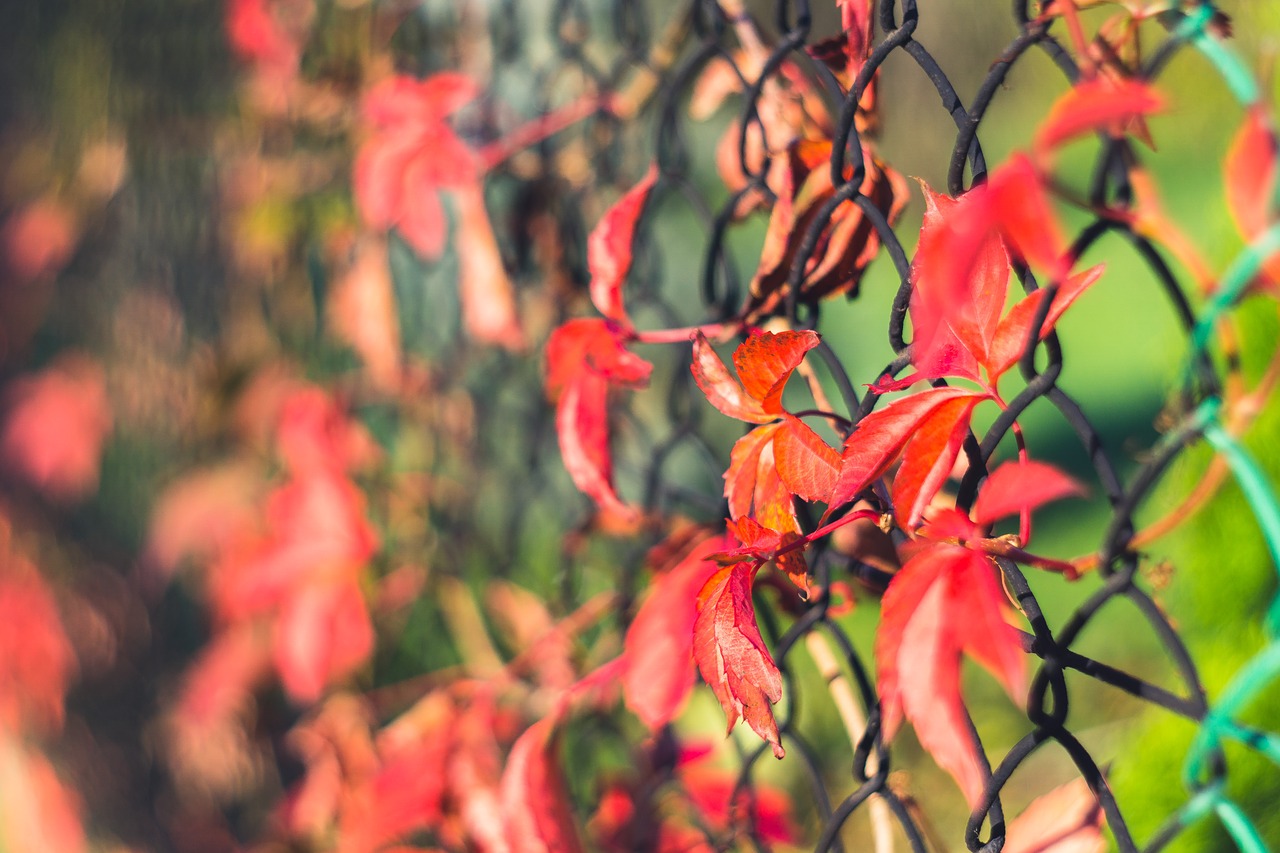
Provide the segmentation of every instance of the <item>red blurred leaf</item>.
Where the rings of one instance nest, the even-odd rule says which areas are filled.
[[[849,73],[851,77],[856,75],[870,52],[873,33],[875,0],[836,0],[841,10],[841,26],[847,41],[847,51],[850,62]]]
[[[455,249],[459,260],[459,287],[464,328],[476,341],[498,345],[510,350],[521,350],[528,344],[518,318],[515,291],[502,259],[487,211],[481,186],[477,183],[455,189],[452,194],[456,202],[458,215]]]
[[[792,816],[792,803],[786,792],[767,784],[757,783],[747,788],[739,788],[737,774],[723,769],[700,765],[695,767],[681,766],[678,771],[680,782],[700,816],[713,831],[724,833],[732,827],[751,826],[762,840],[771,844],[800,845],[803,837]]]
[[[11,381],[5,392],[7,410],[0,439],[0,451],[5,465],[53,500],[67,502],[81,499],[96,489],[103,447],[112,427],[112,417],[106,390],[106,377],[100,365],[85,356],[72,354],[62,356],[39,373]]]
[[[987,397],[986,393],[952,387],[931,388],[896,401],[862,419],[844,443],[840,473],[828,505],[835,507],[848,502],[886,471],[918,429],[942,407],[951,402],[972,400],[974,405]]]
[[[374,642],[373,628],[359,586],[352,580],[320,580],[300,585],[283,603],[275,628],[274,661],[285,691],[295,702],[310,703],[319,698],[327,686],[342,679],[364,663],[372,654]]]
[[[713,406],[723,414],[736,419],[752,423],[762,424],[776,419],[776,415],[764,411],[759,402],[748,396],[740,383],[736,380],[702,333],[698,332],[693,342],[692,371],[696,383]]]
[[[924,377],[961,376],[977,379],[975,362],[986,362],[990,342],[1004,308],[1009,274],[1009,259],[997,232],[970,235],[964,230],[957,230],[957,206],[975,203],[967,200],[962,202],[934,192],[927,184],[920,182],[927,204],[912,272],[913,295],[910,307],[915,338],[913,344],[912,362]],[[971,236],[980,238],[973,250],[972,263],[967,280],[960,282],[948,278],[954,261],[951,255],[956,241],[969,241]],[[963,284],[964,298],[958,299],[954,288]]]
[[[724,495],[728,501],[731,518],[736,519],[751,514],[757,490],[757,484],[761,477],[776,476],[776,469],[773,464],[772,441],[781,428],[781,424],[768,424],[752,430],[737,441],[731,451],[730,464],[724,475],[725,483]],[[762,455],[767,448],[769,452],[768,460],[762,464]]]
[[[614,323],[598,318],[579,318],[570,320],[553,331],[547,343],[546,353],[547,369],[546,387],[552,399],[558,399],[565,387],[583,375],[597,376],[612,384],[624,387],[640,388],[647,384],[652,368],[651,364],[626,349],[626,338]]]
[[[1037,132],[1035,148],[1042,156],[1067,141],[1083,134],[1095,131],[1105,132],[1112,136],[1120,136],[1130,131],[1136,121],[1162,110],[1166,102],[1160,93],[1143,81],[1100,75],[1079,83],[1057,100]]]
[[[78,238],[79,226],[72,210],[66,205],[51,198],[41,198],[18,210],[6,219],[0,229],[0,250],[3,254],[4,265],[17,281],[26,282],[59,272],[70,258]]]
[[[1015,304],[1000,323],[991,342],[989,358],[986,363],[989,379],[993,383],[1020,359],[1028,340],[1031,328],[1046,290],[1042,289],[1030,294]],[[1041,327],[1038,339],[1043,339],[1053,330],[1062,315],[1080,295],[1100,278],[1104,269],[1102,265],[1097,265],[1081,273],[1072,276],[1060,284]]]
[[[558,739],[553,718],[544,718],[527,729],[515,742],[508,757],[501,784],[501,803],[506,829],[506,839],[512,853],[577,853],[582,847],[566,792],[557,754]]]
[[[53,767],[44,756],[29,749],[15,736],[0,730],[0,825],[0,848],[9,853],[79,853],[87,849],[85,834],[79,813],[81,804],[74,791],[63,784]]]
[[[709,559],[711,555],[731,545],[724,535],[708,538],[697,544],[679,562],[657,578],[626,634],[623,652],[628,663],[621,679],[626,705],[653,731],[658,731],[678,714],[694,684],[693,638],[697,612],[697,596],[709,577],[717,571],[717,565]]]
[[[821,340],[814,331],[786,331],[778,333],[753,331],[734,352],[733,359],[740,380],[747,393],[760,403],[765,412],[778,416],[783,413],[781,399],[784,387],[791,374],[802,362],[806,353],[818,345]]]
[[[557,431],[562,458],[574,484],[609,515],[625,519],[635,517],[635,510],[621,501],[612,486],[612,467],[609,443],[608,402],[610,386],[636,387],[646,384],[652,367],[648,362],[629,352],[615,326],[608,320],[583,318],[569,321],[554,331],[547,345],[547,390],[557,403]]]
[[[443,72],[420,81],[402,74],[382,81],[367,92],[361,109],[373,133],[357,153],[353,181],[357,205],[366,223],[376,228],[398,227],[408,243],[425,258],[435,259],[444,251],[446,223],[438,193],[441,188],[468,188],[478,191],[481,170],[476,155],[458,137],[448,122],[449,115],[478,94],[479,88],[464,75]]]
[[[985,193],[990,210],[990,220],[1000,231],[1008,245],[1029,264],[1039,265],[1053,279],[1063,279],[1068,272],[1066,253],[1067,243],[1046,191],[1046,179],[1025,154],[1016,154],[992,172]]]
[[[380,239],[371,239],[356,246],[354,262],[339,277],[330,293],[326,308],[327,318],[337,337],[358,354],[374,387],[386,391],[393,391],[398,386],[401,366],[400,339],[393,286],[388,265],[386,243]]]
[[[644,178],[619,199],[594,228],[589,238],[587,249],[588,268],[591,276],[590,291],[592,301],[598,311],[604,316],[626,326],[631,326],[622,295],[622,288],[631,266],[634,235],[638,220],[659,175],[656,164],[651,166]]]
[[[64,715],[64,696],[77,667],[75,653],[67,636],[52,592],[38,571],[20,555],[0,552],[0,730],[21,731],[61,728]],[[2,534],[7,538],[11,533],[5,523]]]
[[[1006,516],[1032,510],[1046,503],[1071,496],[1084,496],[1087,492],[1081,484],[1053,466],[1032,460],[1005,463],[992,472],[983,484],[973,508],[973,521],[981,527]]]
[[[1102,830],[1105,823],[1105,813],[1084,779],[1078,778],[1037,798],[1008,826],[1004,853],[1101,853],[1108,849],[1108,843]]]
[[[782,692],[781,676],[758,630],[751,594],[754,571],[750,564],[742,563],[720,569],[705,584],[698,596],[698,615],[695,625],[694,656],[704,680],[710,685],[725,712],[730,731],[741,716],[761,738],[772,744],[775,756],[781,758],[784,754],[771,705],[781,700]]]
[[[777,471],[789,491],[807,501],[827,501],[839,475],[841,460],[840,454],[832,448],[808,426],[798,419],[788,414],[782,422],[782,428],[775,437],[773,446]]]
[[[895,514],[900,525],[906,530],[918,525],[933,498],[949,476],[961,449],[962,444],[967,434],[972,410],[986,395],[962,397],[946,401],[918,423],[903,451],[903,462],[895,478],[892,493]]]
[[[940,766],[954,777],[972,809],[979,803],[988,774],[971,733],[971,724],[960,690],[961,655],[969,654],[989,669],[1017,701],[1025,694],[1026,663],[1015,629],[1003,620],[1004,597],[991,560],[975,552],[951,545],[934,545],[916,555],[894,576],[885,593],[875,647],[879,687],[886,739],[894,737],[904,717],[912,723],[920,742]]]
[[[1268,227],[1275,215],[1275,192],[1277,176],[1277,141],[1268,115],[1262,107],[1256,106],[1248,111],[1243,123],[1233,138],[1225,158],[1224,177],[1228,208],[1240,233],[1248,239],[1254,238]]]

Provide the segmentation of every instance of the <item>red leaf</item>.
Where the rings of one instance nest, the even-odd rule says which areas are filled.
[[[723,414],[736,419],[752,423],[765,423],[777,419],[775,415],[765,412],[758,401],[748,396],[740,383],[732,377],[727,367],[716,353],[704,335],[698,331],[693,344],[692,372],[696,383],[713,406]]]
[[[776,435],[773,445],[777,471],[789,491],[807,501],[827,501],[839,475],[841,460],[840,454],[829,446],[810,428],[796,417],[786,414],[782,423],[783,428]]]
[[[712,830],[722,833],[734,827],[751,826],[765,842],[784,845],[799,845],[802,839],[801,834],[792,817],[792,802],[784,791],[765,784],[753,784],[749,790],[738,786],[736,774],[721,768],[699,766],[694,768],[682,767],[678,771],[681,784],[701,817]]]
[[[0,435],[0,456],[5,466],[54,501],[68,503],[82,499],[96,490],[103,447],[112,429],[112,416],[107,393],[105,372],[97,362],[78,354],[65,354],[37,374],[12,380],[5,391],[7,409]]]
[[[591,276],[590,293],[593,304],[601,314],[626,326],[631,326],[622,297],[622,288],[632,263],[633,240],[638,220],[659,174],[656,165],[652,165],[643,179],[617,201],[594,228],[589,238],[587,247],[588,267]]]
[[[482,186],[477,182],[452,191],[458,216],[454,247],[459,261],[459,286],[463,324],[469,335],[476,341],[498,345],[510,350],[523,350],[527,342],[518,318],[515,291],[502,259],[485,204]]]
[[[856,76],[870,53],[874,22],[874,0],[836,0],[841,9],[841,25],[847,40],[847,52],[849,59],[848,73],[851,79]]]
[[[1049,201],[1045,186],[1045,178],[1025,154],[1015,154],[991,174],[986,192],[990,219],[1000,230],[1006,241],[1027,263],[1041,266],[1053,280],[1064,278],[1069,271],[1066,264],[1067,244],[1061,227]]]
[[[52,591],[37,570],[20,555],[0,552],[0,709],[0,731],[54,730],[61,727],[64,716],[64,695],[77,667],[75,652],[65,632]]]
[[[699,594],[694,639],[694,656],[704,680],[709,684],[723,708],[731,730],[741,716],[761,738],[772,744],[775,756],[781,758],[784,754],[771,705],[781,700],[782,692],[781,676],[758,630],[751,595],[754,572],[750,564],[740,563],[720,570],[708,580]]]
[[[975,403],[987,398],[986,393],[952,387],[940,387],[926,390],[898,400],[879,411],[871,413],[861,420],[845,442],[842,457],[841,470],[830,500],[830,506],[835,507],[848,502],[886,471],[917,429],[942,406],[953,400],[973,399]]]
[[[1015,304],[1006,317],[1000,322],[991,344],[990,355],[986,365],[990,381],[994,383],[1001,375],[1020,360],[1029,337],[1029,333],[1046,290],[1042,289],[1030,294]],[[1059,286],[1040,329],[1039,339],[1043,339],[1051,332],[1062,315],[1081,294],[1100,278],[1104,265],[1097,265],[1068,279]]]
[[[285,691],[295,702],[310,703],[319,698],[327,686],[336,682],[363,664],[372,653],[374,642],[373,628],[359,587],[353,580],[332,582],[316,582],[303,585],[285,599],[275,628],[274,659]]]
[[[546,353],[547,365],[546,387],[552,399],[557,399],[562,390],[578,376],[594,375],[620,386],[638,388],[646,386],[653,365],[626,349],[626,339],[616,325],[606,320],[594,318],[579,318],[568,321],[553,331],[548,340]]]
[[[737,441],[732,449],[730,465],[724,474],[725,484],[724,495],[729,503],[730,517],[734,519],[750,515],[762,469],[773,470],[773,457],[771,449],[767,463],[762,466],[761,457],[764,450],[771,447],[774,437],[781,428],[781,424],[769,424],[753,429]]]
[[[764,411],[776,415],[782,415],[781,397],[786,381],[803,360],[806,353],[818,345],[821,339],[812,331],[786,331],[778,333],[753,331],[734,353],[733,360],[740,379],[747,393],[761,404]]]
[[[711,575],[717,571],[717,565],[709,559],[712,554],[731,545],[726,536],[708,537],[698,544],[678,563],[655,580],[648,597],[639,609],[626,634],[624,649],[627,666],[621,678],[626,705],[653,731],[658,731],[678,714],[694,684],[693,638],[697,612],[697,595]]]
[[[975,525],[984,526],[1006,516],[1032,510],[1046,503],[1071,496],[1083,496],[1087,493],[1083,485],[1051,465],[1029,460],[1024,462],[1007,462],[993,471],[982,485],[972,513]]]
[[[558,740],[553,718],[544,718],[533,725],[517,739],[510,752],[501,782],[501,802],[506,828],[506,839],[513,853],[578,853],[582,848],[565,787],[556,751]]]
[[[1275,216],[1275,188],[1277,177],[1277,140],[1268,115],[1261,106],[1255,106],[1248,111],[1244,122],[1234,137],[1226,155],[1224,166],[1224,177],[1228,208],[1239,231],[1247,239],[1252,239],[1265,230]]]
[[[768,558],[783,544],[783,536],[777,531],[766,528],[750,517],[743,517],[735,521],[730,519],[727,527],[742,546],[714,555],[713,559],[722,564],[727,565],[753,558],[759,559]]]
[[[1114,136],[1120,136],[1129,131],[1135,121],[1159,111],[1166,106],[1162,95],[1143,81],[1131,79],[1118,79],[1101,75],[1079,83],[1057,100],[1036,136],[1035,149],[1042,156],[1068,140],[1089,132],[1102,131]]]
[[[911,529],[918,525],[934,496],[950,475],[968,430],[972,410],[983,397],[968,396],[945,401],[917,425],[903,451],[903,462],[894,480],[892,497],[896,516],[903,529]]]
[[[1004,853],[1103,853],[1109,846],[1101,828],[1105,825],[1105,813],[1084,779],[1078,778],[1037,798],[1008,826]]]
[[[1026,665],[1016,632],[1002,617],[1003,595],[990,559],[957,546],[937,545],[917,554],[895,575],[885,593],[875,649],[886,739],[894,737],[904,717],[911,722],[921,743],[939,765],[955,778],[972,809],[978,804],[988,774],[970,731],[971,724],[960,690],[960,667],[962,655],[967,653],[989,668],[1013,698],[1025,694]]]
[[[607,320],[582,318],[568,321],[553,332],[547,344],[547,390],[557,402],[557,432],[562,456],[573,483],[606,512],[627,520],[635,516],[635,510],[618,499],[612,484],[612,468],[609,444],[608,401],[610,385],[637,387],[646,384],[653,366],[627,350],[616,326]]]
[[[962,203],[937,193],[921,182],[927,205],[912,273],[913,292],[911,314],[915,336],[912,363],[926,376],[931,378],[946,375],[976,377],[976,370],[960,355],[952,352],[958,343],[979,362],[985,362],[989,346],[1004,308],[1009,274],[1009,260],[998,232],[983,233],[975,249],[969,279],[964,282],[964,298],[957,299],[953,291],[958,282],[947,278],[953,262],[950,254],[954,240],[968,241],[971,236],[964,231],[956,233],[955,207]]]
[[[614,490],[612,482],[612,467],[608,421],[608,383],[600,377],[590,374],[582,374],[566,388],[557,405],[557,432],[562,458],[570,477],[577,488],[595,501],[601,509],[612,514],[633,515],[635,511],[623,503]]]

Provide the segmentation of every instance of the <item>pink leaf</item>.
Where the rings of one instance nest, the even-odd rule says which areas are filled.
[[[1008,826],[1004,853],[1103,853],[1109,845],[1102,830],[1105,823],[1105,813],[1084,779],[1078,778],[1037,798]]]

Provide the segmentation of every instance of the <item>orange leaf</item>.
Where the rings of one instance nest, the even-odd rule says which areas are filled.
[[[935,545],[917,554],[894,576],[885,593],[875,647],[878,678],[886,739],[894,737],[904,717],[912,723],[920,742],[940,766],[954,777],[972,809],[980,801],[988,774],[971,732],[971,724],[960,690],[961,655],[968,654],[990,669],[1013,698],[1020,699],[1025,692],[1026,662],[1015,630],[1003,620],[1002,606],[1004,598],[991,560],[975,552],[951,545]]]
[[[602,315],[628,327],[630,323],[622,296],[622,288],[632,263],[633,241],[637,223],[659,174],[656,164],[650,167],[644,178],[619,199],[594,228],[588,240],[587,253],[588,268],[591,276],[590,293],[593,304]]]
[[[771,447],[772,441],[781,428],[781,424],[769,424],[753,429],[737,441],[732,449],[730,465],[724,474],[725,484],[724,495],[729,503],[730,517],[734,519],[750,515],[757,490],[757,482],[763,468],[772,468],[772,451],[770,450],[768,465],[762,466],[761,457],[764,450]]]
[[[776,757],[781,758],[784,754],[771,705],[781,700],[782,692],[781,676],[758,630],[751,593],[754,571],[751,564],[741,563],[718,570],[705,584],[698,596],[698,615],[695,623],[694,656],[704,680],[710,685],[726,715],[730,731],[741,717],[762,738],[771,744]]]
[[[776,415],[765,412],[758,401],[748,396],[740,383],[732,377],[727,367],[716,353],[704,335],[698,331],[693,344],[692,372],[696,383],[713,406],[723,414],[736,419],[752,423],[767,423],[775,419]]]
[[[818,345],[821,340],[814,331],[786,331],[778,333],[753,331],[749,336],[734,352],[733,359],[739,377],[747,393],[761,404],[764,411],[776,416],[782,414],[781,398],[784,387],[791,374],[802,362],[806,353]]]

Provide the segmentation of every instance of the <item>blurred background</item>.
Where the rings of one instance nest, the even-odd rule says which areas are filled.
[[[587,232],[664,145],[686,181],[660,194],[646,218],[632,282],[636,323],[649,329],[703,322],[709,212],[727,201],[715,153],[740,106],[737,99],[690,116],[690,79],[675,98],[649,97],[637,64],[678,16],[672,4],[546,1],[49,0],[0,5],[0,772],[0,851],[336,849],[332,828],[316,829],[296,793],[315,773],[317,716],[343,696],[359,696],[361,724],[377,729],[443,682],[502,669],[559,620],[592,607],[626,614],[643,585],[644,537],[600,529],[563,470],[542,377],[541,348],[553,325],[588,310],[584,248]],[[1067,360],[1061,384],[1080,401],[1117,457],[1135,467],[1158,439],[1161,416],[1186,366],[1186,340],[1141,259],[1109,237],[1083,259],[1108,270],[1059,327]],[[1201,512],[1144,554],[1146,580],[1191,650],[1211,697],[1263,642],[1259,619],[1274,592],[1274,571],[1242,497],[1229,482]],[[1221,159],[1244,114],[1200,55],[1181,51],[1159,81],[1172,106],[1149,123],[1153,149],[1141,151],[1168,213],[1216,270],[1241,248],[1224,201]],[[634,398],[616,445],[619,492],[648,502],[659,448],[664,510],[701,522],[718,522],[720,475],[740,424],[683,410],[663,393],[688,385],[683,354],[652,346],[653,391]],[[1108,771],[1139,841],[1185,800],[1179,774],[1192,724],[1081,678],[1069,724]],[[943,188],[955,129],[926,78],[899,52],[881,72],[879,154],[903,174]],[[1007,11],[983,0],[922,0],[918,36],[967,98],[1018,29]],[[388,187],[379,169],[400,153],[382,125],[369,93],[395,73],[419,77],[449,70],[467,74],[478,90],[430,113],[412,191]],[[856,299],[828,302],[819,328],[855,382],[872,382],[893,356],[884,329],[898,277],[883,256],[872,263]],[[1026,147],[1064,82],[1047,57],[1033,54],[1014,69],[981,128],[988,163]],[[1119,600],[1086,633],[1077,650],[1170,686],[1173,671],[1153,633]],[[600,792],[594,780],[628,767],[634,720],[585,726],[566,749],[572,794],[585,816]],[[953,849],[962,849],[963,798],[905,732],[894,752],[902,783]],[[636,116],[592,116],[508,152],[481,178],[464,176],[470,154],[499,151],[514,127],[568,109],[603,86],[630,93]],[[1096,549],[1109,513],[1097,489],[1040,519],[1037,552],[1067,559]],[[1273,69],[1280,11],[1273,3],[1224,2],[1239,53],[1277,99]],[[833,800],[848,794],[851,747],[829,700],[795,702]],[[589,621],[530,683],[546,691],[618,653],[621,618]],[[1233,787],[1271,840],[1280,842],[1280,773],[1244,752],[1231,757]],[[1033,407],[1022,422],[1034,455],[1088,479],[1087,455],[1057,412]],[[1000,755],[1029,724],[978,671],[966,686],[983,739]],[[1256,380],[1280,336],[1273,303],[1258,299],[1241,308],[1243,375]],[[768,220],[757,212],[727,230],[724,274],[750,279]],[[1193,451],[1178,462],[1139,518],[1157,519],[1204,476],[1209,456]],[[1097,578],[1032,578],[1055,624],[1097,588]],[[783,761],[763,775],[792,794],[796,847],[817,834],[796,768]],[[1246,439],[1265,469],[1280,478],[1280,411],[1270,404]],[[682,717],[680,731],[718,745],[723,716],[705,690]],[[1073,776],[1066,755],[1047,753],[1025,768],[1027,798]],[[869,653],[878,612],[873,597],[842,619],[859,648]],[[916,183],[897,231],[910,252],[924,204]],[[794,694],[823,693],[816,669],[796,660]],[[1225,842],[1206,827],[1170,849],[1219,850]],[[837,34],[837,9],[815,2],[815,35]],[[748,3],[767,36],[777,34],[773,4]],[[1064,153],[1063,176],[1096,153],[1085,142]],[[681,111],[676,142],[662,131],[665,104]],[[1258,724],[1280,725],[1274,701],[1253,709]],[[678,41],[674,68],[686,67],[695,45]],[[394,838],[353,843],[347,849],[385,850]],[[701,443],[668,441],[692,427]],[[856,815],[845,837],[867,831]]]

